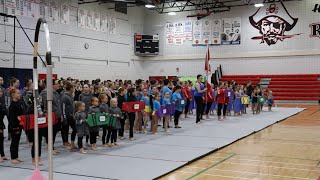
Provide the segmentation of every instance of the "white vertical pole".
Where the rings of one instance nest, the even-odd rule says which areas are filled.
[[[33,69],[33,86],[34,84],[33,90],[34,101],[33,99],[34,106],[34,143],[33,141],[34,145],[35,161],[35,168],[37,169],[39,165],[39,150],[38,152],[39,146],[39,138],[38,121],[38,107],[37,107],[39,102],[38,99],[39,94],[38,91],[38,74],[37,69]],[[34,55],[37,56],[37,55],[38,54]]]

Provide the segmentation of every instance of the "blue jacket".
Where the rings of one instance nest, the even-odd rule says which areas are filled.
[[[182,112],[183,108],[183,105],[182,107],[181,102],[182,98],[180,93],[176,92],[174,93],[173,94],[173,101],[175,104],[175,110],[177,110],[181,112]]]

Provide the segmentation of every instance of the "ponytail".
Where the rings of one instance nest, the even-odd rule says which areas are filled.
[[[181,89],[181,86],[180,85],[176,85],[173,89],[173,93],[174,92],[179,89]]]
[[[132,96],[135,90],[135,88],[129,88],[128,91],[128,96]]]

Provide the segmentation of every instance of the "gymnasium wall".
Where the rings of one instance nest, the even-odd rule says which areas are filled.
[[[54,73],[58,74],[59,77],[73,77],[83,79],[94,79],[98,78],[107,79],[114,79],[118,78],[127,79],[145,78],[145,74],[141,73],[142,65],[138,57],[134,57],[133,46],[133,33],[143,33],[144,14],[143,9],[137,8],[129,8],[127,15],[116,12],[108,8],[107,4],[89,3],[91,4],[79,5],[86,9],[98,11],[106,13],[109,17],[111,16],[116,18],[116,35],[111,35],[106,32],[102,32],[79,28],[77,22],[79,4],[77,0],[71,0],[67,1],[62,1],[69,3],[70,15],[70,24],[66,25],[59,23],[55,23],[49,22],[54,69]],[[32,63],[33,51],[32,47],[20,28],[16,28],[16,68],[32,69]],[[17,16],[33,43],[34,35],[34,30],[36,23],[36,19],[21,16]],[[43,32],[40,32],[39,52],[45,61],[44,57],[46,50]],[[7,40],[13,43],[13,27],[7,24]],[[1,17],[0,28],[0,47],[4,39],[4,31],[3,20]],[[0,60],[0,67],[13,67],[13,60],[6,62]],[[39,68],[40,73],[45,73],[45,69],[41,64],[39,59]],[[0,54],[4,57],[9,55],[3,51]],[[3,12],[3,4],[0,3],[0,12]],[[89,48],[85,50],[84,45],[89,43]],[[7,52],[13,52],[10,48]]]
[[[215,67],[221,64],[223,68],[224,74],[316,74],[320,74],[320,37],[310,37],[311,29],[308,24],[320,22],[320,13],[312,11],[314,7],[320,1],[314,0],[304,0],[302,1],[284,2],[287,9],[294,18],[299,18],[295,27],[290,31],[284,32],[287,35],[302,33],[302,34],[280,41],[273,45],[269,46],[265,43],[260,45],[261,40],[252,40],[251,38],[255,36],[259,36],[259,31],[252,26],[249,21],[249,16],[253,15],[258,9],[253,6],[248,6],[233,8],[230,12],[226,12],[210,15],[207,19],[230,18],[241,17],[241,45],[227,45],[210,47],[211,59],[211,66]],[[144,66],[148,75],[195,75],[203,72],[206,47],[193,47],[191,41],[185,41],[183,45],[167,45],[165,41],[165,23],[170,22],[185,21],[187,15],[196,14],[193,12],[187,12],[179,13],[175,16],[170,16],[166,14],[159,14],[154,11],[146,11],[144,27],[144,33],[149,34],[160,34],[160,56],[151,58],[145,58]],[[180,68],[178,72],[176,68]],[[264,4],[268,6],[271,4]]]

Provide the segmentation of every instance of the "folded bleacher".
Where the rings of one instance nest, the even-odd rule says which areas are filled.
[[[260,84],[267,82],[265,85],[267,91],[272,89],[275,100],[288,101],[318,101],[320,97],[320,74],[289,74],[285,75],[224,75],[221,79],[221,81],[230,81],[235,80],[239,84],[245,84],[251,80],[253,85]]]

